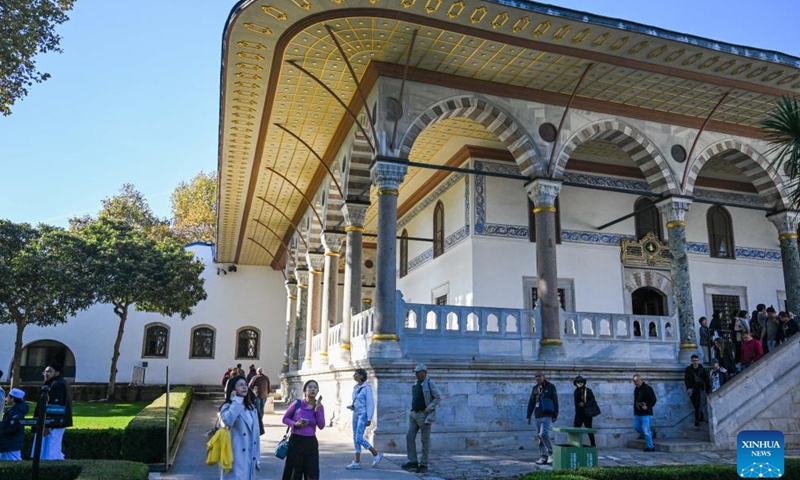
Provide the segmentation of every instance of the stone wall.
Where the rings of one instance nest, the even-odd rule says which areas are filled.
[[[527,403],[533,384],[533,372],[540,368],[559,391],[560,413],[555,425],[572,426],[574,411],[572,379],[579,374],[586,377],[598,400],[602,413],[595,421],[598,446],[622,446],[638,436],[632,429],[632,373],[639,373],[654,389],[658,398],[653,425],[658,438],[683,437],[694,430],[691,405],[683,387],[683,366],[677,364],[644,366],[627,365],[580,367],[568,365],[546,367],[542,364],[507,364],[427,362],[430,377],[439,386],[443,397],[432,432],[433,448],[444,450],[534,449],[534,427],[526,424]],[[370,374],[369,380],[376,394],[376,421],[367,436],[381,451],[405,452],[405,435],[414,379],[412,362],[402,360],[390,365],[361,364]],[[353,368],[294,372],[282,378],[291,399],[299,397],[303,381],[313,378],[320,383],[328,424],[348,432],[351,427],[351,412],[345,409],[350,403],[353,384]],[[556,434],[556,443],[565,443],[566,435]]]
[[[709,396],[709,408],[711,427],[711,438],[717,447],[727,449],[735,448],[738,433],[743,430],[779,430],[784,432],[786,448],[800,448],[800,384],[796,373],[800,364],[800,335],[795,335],[791,341],[780,346],[742,373],[738,375],[720,389]]]

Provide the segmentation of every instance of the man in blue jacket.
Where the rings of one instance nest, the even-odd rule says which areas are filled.
[[[0,424],[0,461],[17,461],[22,460],[21,451],[24,440],[24,427],[20,422],[28,412],[28,405],[24,400],[25,392],[14,387],[9,393],[4,402],[10,407],[5,413]]]
[[[540,459],[535,462],[537,465],[553,464],[553,448],[549,433],[550,433],[551,424],[557,420],[559,409],[557,392],[555,386],[546,380],[544,375],[541,371],[537,371],[534,376],[536,383],[532,390],[529,400],[527,410],[527,422],[530,426],[532,414],[535,418],[537,427],[537,437],[540,455]]]

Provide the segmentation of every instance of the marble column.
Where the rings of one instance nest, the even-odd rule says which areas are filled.
[[[322,243],[325,249],[324,258],[324,275],[321,312],[321,326],[322,342],[320,354],[320,363],[324,365],[329,363],[328,355],[329,345],[329,329],[337,322],[338,306],[338,275],[339,253],[344,237],[342,234],[329,233],[322,233]]]
[[[657,203],[662,216],[667,220],[668,241],[672,257],[671,268],[672,286],[674,301],[674,306],[677,311],[680,336],[680,347],[679,362],[688,364],[692,354],[699,354],[695,328],[690,277],[687,253],[686,229],[685,216],[689,209],[693,198],[673,196]]]
[[[300,363],[301,355],[305,355],[306,351],[300,352],[299,347],[301,340],[306,338],[307,301],[308,297],[307,293],[308,289],[309,272],[306,266],[303,265],[295,270],[295,277],[297,281],[297,296],[295,318],[296,329],[295,330],[295,338],[293,358],[293,366],[289,368],[296,370],[300,368]]]
[[[321,301],[322,279],[324,260],[324,255],[317,253],[308,253],[306,257],[309,268],[309,274],[306,326],[306,335],[305,360],[310,366],[312,359],[312,352],[313,338],[320,330]]]
[[[529,197],[534,203],[533,213],[535,214],[536,236],[537,291],[540,302],[542,324],[539,360],[561,360],[566,357],[561,338],[561,331],[560,304],[558,294],[556,219],[556,210],[555,203],[563,182],[554,180],[538,178],[525,185]]]
[[[375,314],[369,354],[369,358],[401,358],[401,353],[396,324],[396,315],[397,217],[398,190],[407,172],[407,165],[384,162],[377,158],[370,168],[371,179],[377,189],[378,201],[376,286],[375,297]]]
[[[786,308],[795,315],[800,314],[800,256],[798,252],[798,239],[797,230],[800,219],[800,211],[783,211],[768,216],[769,221],[773,223],[778,231],[781,251],[786,297]]]
[[[361,302],[362,294],[361,290],[362,241],[363,227],[366,211],[369,205],[351,202],[347,202],[342,210],[346,224],[346,242],[344,286],[342,312],[341,343],[340,353],[342,360],[349,360],[350,356],[351,331],[352,313],[361,311]]]
[[[282,373],[288,372],[292,363],[294,350],[296,322],[296,314],[297,284],[293,278],[285,282],[287,294],[286,330],[286,339],[284,361]]]

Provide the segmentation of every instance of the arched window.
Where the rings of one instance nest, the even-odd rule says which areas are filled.
[[[163,324],[150,324],[145,327],[145,334],[142,357],[161,358],[168,358],[169,331],[169,327]]]
[[[730,215],[724,207],[718,206],[712,206],[707,213],[707,227],[708,231],[710,256],[716,258],[727,258],[731,259],[735,258],[734,251],[734,242],[732,224]]]
[[[190,358],[214,358],[215,332],[213,328],[209,326],[197,326],[192,329],[191,336],[191,345]]]
[[[433,253],[434,259],[444,253],[444,206],[440,200],[436,205],[434,212],[433,223],[434,238]]]
[[[260,335],[258,330],[253,327],[247,327],[240,329],[237,333],[237,342],[236,359],[259,359],[259,353]]]
[[[399,276],[402,278],[408,274],[408,233],[406,229],[404,229],[401,234],[399,262],[400,262],[400,271]]]
[[[528,197],[528,210],[529,232],[529,241],[535,243],[536,241],[536,223],[534,210],[535,206],[532,200]],[[556,227],[556,243],[561,245],[561,232],[560,213],[561,213],[559,197],[557,197],[554,206],[556,209],[555,217]]]
[[[653,233],[659,240],[663,239],[662,233],[661,218],[660,214],[653,201],[648,198],[640,198],[635,202],[634,207],[635,230],[637,240],[641,239],[649,233]]]

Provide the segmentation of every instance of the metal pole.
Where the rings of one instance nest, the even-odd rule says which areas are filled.
[[[169,366],[166,366],[166,438],[165,467],[165,471],[168,471],[169,467],[170,437],[170,391],[169,370]]]
[[[40,397],[37,403],[39,409],[35,426],[35,435],[34,454],[32,467],[31,480],[38,480],[39,476],[39,469],[44,430],[46,415],[47,404],[49,400],[49,393],[50,387],[47,385],[43,385]]]

